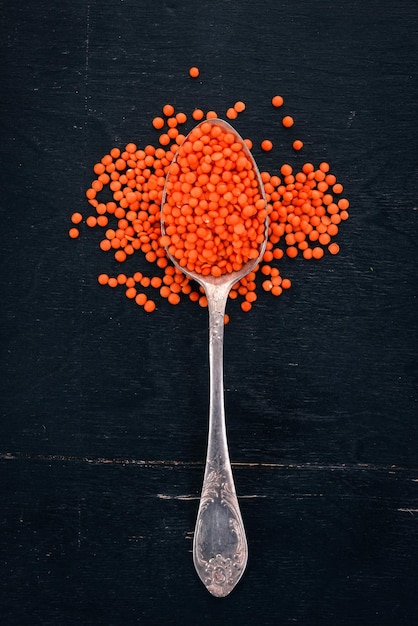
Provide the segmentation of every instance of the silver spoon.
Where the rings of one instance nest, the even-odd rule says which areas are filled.
[[[232,286],[254,269],[259,262],[265,250],[267,239],[267,217],[266,220],[265,238],[259,249],[259,257],[246,263],[240,271],[224,274],[219,277],[205,276],[182,268],[167,249],[167,254],[175,266],[202,286],[207,297],[209,314],[209,361],[210,383],[208,446],[203,484],[195,529],[193,545],[193,560],[198,575],[210,593],[218,597],[223,597],[229,594],[241,578],[246,566],[248,554],[247,542],[241,514],[235,489],[229,456],[225,420],[223,374],[223,354],[224,316],[228,296]],[[244,153],[250,161],[255,172],[261,197],[266,200],[263,184],[253,156],[243,140],[231,125],[221,119],[211,119],[204,122],[221,126],[225,131],[234,133],[237,141],[242,143]],[[161,221],[161,229],[164,234],[164,207],[168,191],[166,182],[162,200]],[[165,181],[169,181],[169,172]]]

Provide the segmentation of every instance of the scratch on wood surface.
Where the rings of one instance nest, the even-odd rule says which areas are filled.
[[[248,495],[239,495],[238,498],[241,499],[251,499],[260,498],[264,498],[268,497],[265,495],[255,494],[252,494]]]
[[[136,542],[141,540],[145,538],[145,536],[143,535],[133,535],[129,537],[128,536],[128,541]]]
[[[84,78],[85,86],[85,110],[87,114],[89,107],[88,103],[89,99],[88,89],[89,75],[90,49],[90,4],[91,3],[87,2],[86,13],[86,35],[85,58]]]
[[[82,539],[81,530],[81,504],[80,500],[78,500],[77,505],[77,547],[80,551]]]
[[[418,509],[408,508],[398,508],[397,511],[401,512],[405,512],[411,514],[413,517],[414,513],[418,513]]]
[[[65,462],[84,463],[93,465],[138,466],[143,468],[158,467],[169,469],[176,467],[203,467],[204,461],[187,461],[167,459],[152,459],[116,458],[83,456],[52,454],[41,454],[10,452],[0,452],[0,461],[26,461]],[[285,463],[254,461],[246,461],[244,462],[232,462],[231,465],[236,469],[244,469],[255,468],[290,471],[327,471],[336,472],[363,471],[396,473],[403,472],[412,472],[418,474],[418,468],[393,465],[378,465],[370,463],[342,463],[338,464],[330,463],[326,464],[316,463]],[[418,482],[418,478],[413,478],[412,481]]]
[[[155,497],[166,500],[198,500],[199,498],[198,496],[190,495],[173,495],[157,493]]]
[[[38,454],[28,453],[0,452],[0,460],[20,461],[18,460],[28,461],[67,462],[83,463],[101,465],[137,465],[142,467],[157,466],[167,467],[184,466],[202,466],[203,462],[188,462],[172,460],[148,460],[128,458],[119,458],[97,457],[68,455],[52,454]]]
[[[356,111],[355,110],[351,110],[348,117],[347,128],[350,128],[354,119],[356,115]]]
[[[296,501],[297,500],[301,500],[305,498],[314,497],[322,497],[325,495],[322,493],[304,493],[296,495],[295,496]]]
[[[157,493],[155,497],[166,500],[199,500],[200,496],[192,495],[175,495]],[[237,498],[242,499],[266,498],[268,496],[264,495],[254,494],[247,495],[239,495]]]

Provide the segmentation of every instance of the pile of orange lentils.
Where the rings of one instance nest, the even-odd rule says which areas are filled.
[[[123,150],[115,146],[93,166],[95,178],[86,192],[86,197],[94,212],[85,218],[78,212],[73,213],[69,236],[75,240],[79,235],[82,221],[90,228],[98,227],[103,231],[99,249],[114,256],[115,260],[122,265],[137,253],[142,253],[149,264],[149,272],[136,271],[129,275],[121,271],[112,276],[104,272],[98,276],[98,283],[112,288],[123,286],[127,297],[150,313],[156,309],[156,293],[171,304],[178,304],[183,296],[206,307],[207,300],[202,289],[169,261],[165,247],[168,243],[162,234],[160,225],[161,205],[166,178],[173,160],[186,138],[181,129],[189,117],[184,111],[176,111],[170,103],[162,106],[162,114],[152,119],[152,126],[160,133],[155,145],[147,145],[141,149],[134,143],[128,143]],[[232,299],[240,298],[242,311],[249,311],[257,298],[257,279],[261,275],[261,288],[277,297],[291,286],[291,281],[281,276],[279,268],[275,263],[286,255],[291,258],[301,255],[305,259],[320,259],[327,252],[335,256],[339,251],[339,245],[333,240],[339,231],[340,223],[348,219],[349,201],[343,197],[343,187],[331,172],[329,164],[324,161],[317,166],[307,162],[296,173],[289,164],[283,164],[277,174],[260,172],[268,205],[262,207],[258,197],[259,209],[268,212],[268,241],[262,261],[252,272],[235,284],[230,293]],[[194,109],[190,117],[196,122],[223,117],[214,112]],[[225,118],[233,120],[246,109],[245,102],[239,101],[225,111]],[[284,128],[291,128],[295,122],[289,114],[280,119]],[[283,97],[276,95],[271,100],[273,106],[278,109],[284,105]],[[269,151],[274,147],[270,139],[263,139],[260,144],[263,151]],[[199,68],[190,68],[189,73],[194,80],[200,76]],[[292,143],[294,151],[300,151],[304,145],[300,139]],[[252,140],[245,139],[246,146],[251,150]],[[106,193],[111,196],[111,200],[101,199]]]
[[[162,203],[162,213],[164,225],[164,234],[160,241],[176,264],[195,275],[218,277],[240,271],[249,260],[254,266],[261,253],[260,248],[266,237],[266,201],[263,196],[263,184],[260,180],[251,154],[241,138],[232,127],[219,120],[206,120],[194,128],[180,147],[170,167],[165,186],[166,194]]]

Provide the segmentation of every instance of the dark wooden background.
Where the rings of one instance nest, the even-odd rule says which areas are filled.
[[[110,625],[189,626],[214,624],[333,626],[411,626],[417,623],[418,529],[417,301],[418,133],[418,6],[415,0],[268,1],[84,0],[58,3],[13,1],[3,5],[1,87],[2,414],[0,427],[1,503],[0,613],[2,625]],[[225,379],[230,448],[250,549],[248,570],[236,590],[226,599],[211,598],[196,576],[191,559],[191,542],[202,478],[207,426],[207,312],[187,301],[175,308],[159,300],[156,314],[147,315],[123,296],[97,285],[97,273],[116,270],[109,257],[98,251],[99,232],[87,231],[75,242],[66,237],[72,211],[88,209],[83,193],[92,179],[92,164],[114,145],[156,143],[150,121],[167,100],[188,112],[198,105],[223,112],[240,98],[248,104],[236,128],[257,143],[268,135],[276,142],[273,154],[253,150],[261,169],[276,170],[283,163],[329,160],[351,203],[351,217],[340,230],[341,254],[314,262],[287,260],[280,264],[282,273],[293,280],[293,288],[279,299],[263,294],[247,316],[231,301],[231,322],[226,332]],[[276,92],[286,97],[286,111],[296,118],[295,131],[284,132],[269,101]],[[291,152],[290,137],[302,137],[306,147],[299,156]],[[201,67],[201,81],[191,81],[186,72],[192,64]],[[129,269],[146,267],[138,258]]]

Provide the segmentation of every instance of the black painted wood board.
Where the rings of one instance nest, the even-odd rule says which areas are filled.
[[[61,5],[16,1],[2,11],[1,125],[2,305],[2,415],[0,423],[1,503],[0,613],[3,624],[205,625],[210,623],[411,626],[417,623],[418,456],[417,449],[417,286],[418,88],[418,6],[414,1],[284,2],[77,1]],[[253,139],[255,157],[261,169],[276,171],[284,161],[298,168],[304,161],[329,161],[350,200],[350,218],[339,230],[340,255],[315,262],[283,259],[280,273],[292,279],[292,288],[278,299],[262,292],[250,314],[241,313],[236,301],[227,305],[231,318],[225,337],[225,381],[230,451],[249,543],[249,566],[240,584],[227,599],[212,598],[198,580],[192,564],[191,543],[203,472],[207,423],[207,311],[187,301],[175,308],[158,299],[156,313],[148,315],[127,300],[122,291],[112,292],[96,284],[99,271],[115,271],[117,266],[98,250],[99,234],[86,228],[77,242],[66,237],[72,211],[89,212],[84,193],[92,178],[92,165],[113,146],[154,143],[157,136],[150,123],[166,101],[188,112],[199,106],[223,112],[238,99],[248,105],[235,124],[240,133]],[[295,116],[295,128],[285,133],[269,100],[277,92],[285,97],[285,112]],[[257,145],[265,136],[274,140],[275,150],[265,155]],[[191,64],[201,67],[200,80],[192,81],[186,73]],[[300,155],[292,151],[290,142],[297,137],[306,143]],[[146,263],[136,256],[129,269],[146,270]]]

